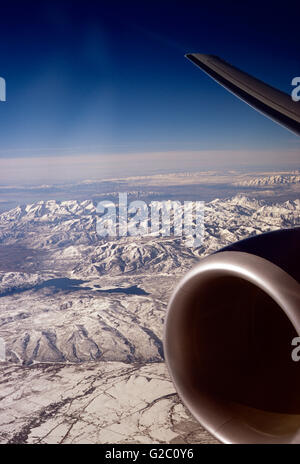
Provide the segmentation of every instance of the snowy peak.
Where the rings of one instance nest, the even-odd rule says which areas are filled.
[[[237,182],[233,185],[242,186],[256,187],[267,186],[278,185],[295,184],[300,183],[300,174],[289,174],[285,175],[274,175],[268,176],[258,177],[243,181]]]

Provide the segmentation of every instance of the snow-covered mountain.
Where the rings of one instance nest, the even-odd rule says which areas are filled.
[[[158,440],[179,442],[208,441],[212,440],[191,417],[179,401],[163,364],[162,332],[167,303],[174,287],[185,272],[198,262],[200,258],[230,243],[248,236],[300,224],[300,199],[271,205],[241,195],[228,199],[217,199],[205,204],[204,220],[205,228],[203,245],[195,248],[187,247],[179,237],[125,237],[106,240],[98,236],[96,230],[97,215],[95,205],[90,201],[43,201],[13,209],[0,215],[0,337],[6,346],[6,363],[0,366],[0,382],[10,377],[0,406],[0,442],[26,442],[125,442],[135,440],[148,443]],[[70,433],[65,434],[74,417],[76,424]],[[85,420],[97,425],[87,432]],[[56,412],[62,420],[56,419]]]
[[[104,241],[97,235],[96,228],[97,213],[96,208],[92,201],[59,201],[49,200],[25,206],[20,206],[0,215],[0,244],[21,244],[26,247],[40,249],[47,249],[55,247],[64,248],[71,245],[96,245]],[[217,199],[205,204],[205,230],[208,239],[211,235],[224,236],[228,235],[227,240],[238,239],[246,233],[259,233],[276,228],[292,226],[299,222],[299,200],[268,206],[262,201],[250,199],[244,196],[237,196],[229,199]],[[130,237],[125,237],[125,243],[131,243]],[[241,228],[249,228],[244,233]]]
[[[257,187],[266,186],[279,185],[292,184],[296,184],[300,183],[300,174],[284,174],[282,175],[274,175],[257,177],[250,179],[234,183],[234,185],[241,186]]]
[[[106,240],[96,234],[96,207],[91,201],[47,201],[16,208],[0,216],[0,253],[4,251],[20,255],[19,269],[6,271],[4,259],[1,266],[0,279],[0,335],[6,342],[8,360],[29,364],[35,362],[83,362],[94,360],[136,362],[162,361],[163,357],[161,338],[164,314],[168,299],[177,280],[204,256],[234,241],[255,234],[299,224],[300,200],[290,201],[270,206],[261,201],[253,200],[243,196],[238,196],[225,200],[215,199],[205,205],[205,232],[203,245],[197,248],[189,247],[178,237],[125,237]],[[14,249],[20,244],[35,255],[24,258],[19,249]],[[39,264],[33,271],[32,261]]]

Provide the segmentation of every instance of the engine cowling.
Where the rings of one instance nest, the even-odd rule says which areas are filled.
[[[260,235],[235,243],[204,259],[181,280],[170,299],[165,323],[164,340],[165,358],[176,389],[184,403],[197,420],[223,443],[300,443],[300,362],[294,362],[291,355],[293,349],[292,340],[300,335],[300,227]]]

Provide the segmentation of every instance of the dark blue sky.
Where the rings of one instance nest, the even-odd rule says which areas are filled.
[[[299,148],[297,137],[262,116],[225,91],[183,57],[188,51],[215,54],[290,94],[292,77],[300,75],[299,7],[296,2],[276,2],[184,1],[86,1],[82,2],[26,1],[1,3],[0,54],[0,75],[7,81],[7,102],[0,104],[1,158],[90,153],[107,153],[182,150],[292,149]]]

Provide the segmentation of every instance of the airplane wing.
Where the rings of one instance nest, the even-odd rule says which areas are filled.
[[[257,110],[288,129],[294,133],[300,136],[300,102],[294,102],[290,96],[281,91],[242,71],[216,56],[194,53],[185,55],[187,58],[200,68],[221,85],[238,97]]]

